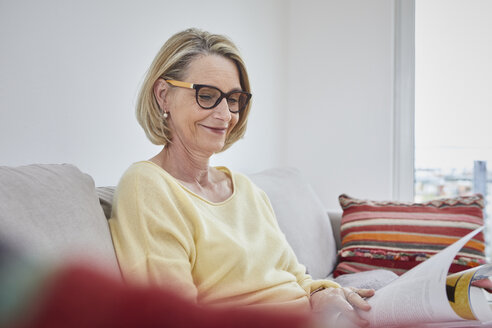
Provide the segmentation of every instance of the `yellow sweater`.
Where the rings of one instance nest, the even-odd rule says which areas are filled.
[[[306,274],[305,267],[298,262],[294,253],[280,230],[270,203],[265,193],[257,187],[246,176],[236,173],[232,174],[225,166],[216,168],[232,177],[233,193],[228,199],[219,203],[210,202],[186,188],[159,166],[149,161],[141,161],[131,165],[121,178],[115,193],[112,216],[109,222],[113,240],[120,267],[125,279],[151,284],[177,288],[180,294],[202,304],[224,304],[236,306],[251,305],[269,306],[285,308],[309,309],[309,293],[319,287],[339,287],[330,280],[313,280]]]

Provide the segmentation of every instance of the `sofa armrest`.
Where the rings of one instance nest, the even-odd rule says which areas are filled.
[[[341,241],[340,232],[341,220],[343,212],[339,210],[327,210],[327,213],[329,217],[333,232],[336,244],[337,249],[337,253],[341,248]]]

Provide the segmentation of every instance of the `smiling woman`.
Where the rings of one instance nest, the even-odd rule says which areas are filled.
[[[196,90],[175,87],[178,81],[159,79],[154,84],[154,95],[161,111],[167,115],[165,121],[172,132],[171,141],[164,149],[165,153],[175,153],[190,152],[193,147],[199,156],[209,157],[214,153],[222,151],[225,145],[227,138],[238,122],[240,115],[237,106],[233,105],[231,110],[229,101],[219,101],[222,93],[219,88],[226,90],[233,90],[231,94],[242,94],[240,82],[238,69],[232,60],[217,55],[201,55],[189,64],[184,79],[195,82],[188,85],[198,85]],[[218,89],[220,97],[213,97]],[[214,137],[202,134],[212,132]],[[206,83],[215,87],[202,87]],[[208,105],[209,108],[204,108],[203,104]],[[177,86],[185,86],[184,82]]]
[[[250,107],[250,90],[246,68],[234,44],[223,36],[191,29],[175,35],[165,43],[152,64],[142,88],[137,108],[137,115],[139,122],[152,142],[165,147],[151,159],[132,164],[123,175],[116,189],[110,225],[113,241],[122,273],[126,279],[175,289],[183,296],[194,302],[205,305],[250,306],[319,313],[332,322],[347,319],[359,325],[367,324],[353,308],[368,310],[370,305],[362,298],[373,295],[373,291],[342,288],[330,280],[313,280],[299,262],[278,225],[269,198],[245,176],[223,167],[210,167],[209,160],[213,155],[228,148],[244,134]]]
[[[165,80],[184,81],[195,83],[205,83],[197,81],[191,81],[185,77],[189,74],[193,74],[191,67],[195,59],[204,59],[200,57],[218,56],[223,60],[228,60],[228,67],[214,67],[219,70],[229,69],[231,74],[235,74],[234,86],[240,91],[251,93],[250,85],[246,67],[236,47],[228,38],[218,35],[207,35],[195,28],[175,34],[167,41],[156,56],[146,76],[140,94],[137,107],[137,119],[151,142],[157,145],[165,145],[170,142],[171,138],[170,130],[166,120],[161,119],[166,112],[159,104],[155,88],[157,84],[161,85]],[[221,151],[225,150],[244,135],[250,108],[248,101],[241,114],[237,125],[228,137]],[[208,76],[214,78],[214,74]],[[203,79],[207,76],[199,76]],[[179,86],[184,86],[181,82]],[[214,69],[210,67],[206,69]]]

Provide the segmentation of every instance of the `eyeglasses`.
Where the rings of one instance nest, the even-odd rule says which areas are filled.
[[[204,109],[213,109],[221,102],[223,98],[226,98],[229,110],[232,113],[237,113],[245,109],[252,95],[248,92],[235,90],[225,93],[216,87],[207,85],[197,84],[173,80],[164,80],[174,86],[196,90],[196,100],[199,106]]]

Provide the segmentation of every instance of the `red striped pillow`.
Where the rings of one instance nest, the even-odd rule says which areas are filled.
[[[335,277],[344,274],[377,269],[388,269],[400,275],[422,262],[470,232],[483,225],[483,216],[484,198],[480,195],[435,200],[424,203],[408,203],[389,201],[381,202],[355,199],[343,194],[338,197],[343,211],[341,226],[341,233],[342,247],[339,253],[339,263],[334,272]],[[484,253],[485,245],[483,233],[479,233],[457,254],[448,272],[458,272],[485,263],[485,257]]]

